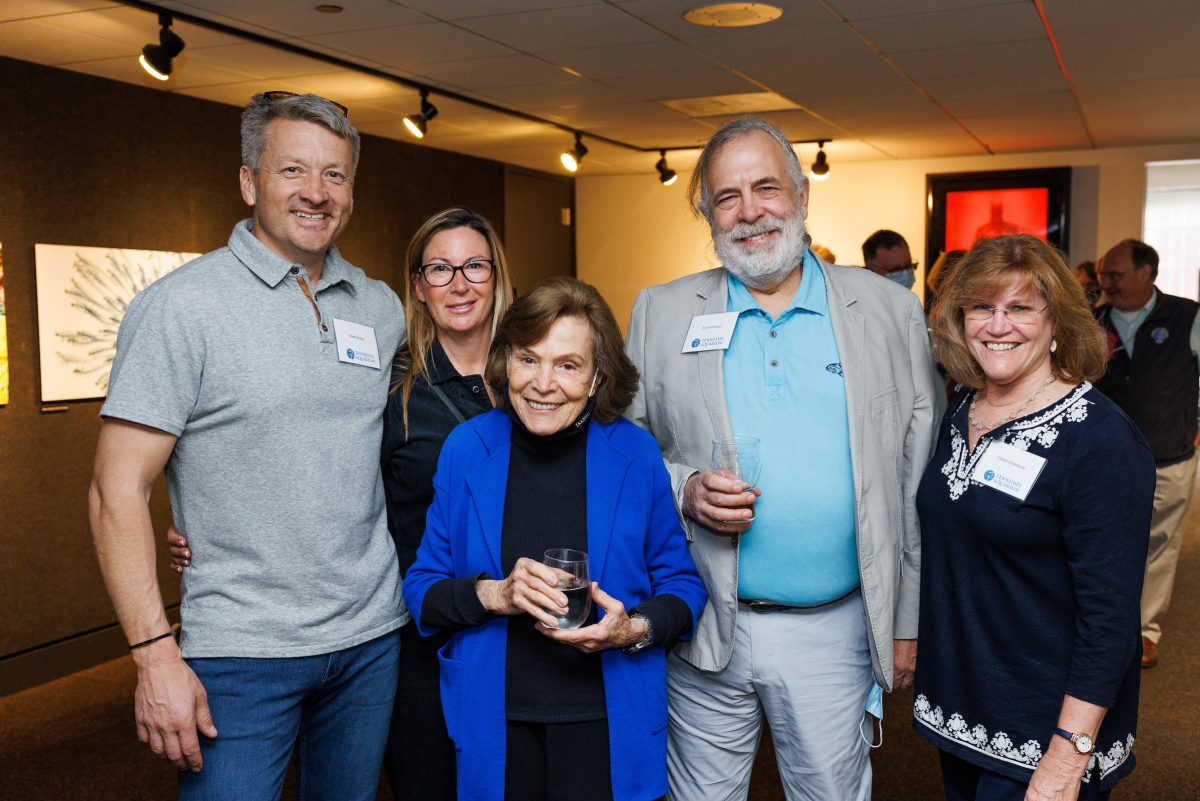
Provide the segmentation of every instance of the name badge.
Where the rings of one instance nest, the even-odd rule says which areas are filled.
[[[1003,442],[991,441],[970,477],[975,481],[998,490],[1018,499],[1024,501],[1046,463],[1046,459]]]
[[[726,350],[729,346],[739,313],[735,312],[715,313],[717,314],[698,315],[693,317],[683,344],[682,353],[688,353],[715,350]]]
[[[372,327],[348,321],[333,318],[339,361],[346,363],[356,364],[376,369],[381,368],[375,332]]]

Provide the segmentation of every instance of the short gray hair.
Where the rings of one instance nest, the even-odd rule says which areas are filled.
[[[712,212],[709,202],[709,187],[708,172],[714,159],[730,141],[755,132],[761,132],[771,137],[779,146],[784,155],[790,177],[797,195],[803,190],[807,183],[802,167],[787,137],[778,129],[763,119],[751,117],[743,117],[730,122],[717,131],[708,141],[698,160],[688,188],[688,195],[695,213],[712,223]]]
[[[260,168],[262,155],[265,149],[270,123],[277,119],[311,122],[323,126],[347,142],[352,150],[352,172],[356,171],[359,158],[361,143],[358,131],[343,112],[329,100],[314,94],[295,95],[274,99],[268,97],[268,93],[261,93],[254,96],[243,112],[241,120],[241,139],[242,163],[256,173]]]

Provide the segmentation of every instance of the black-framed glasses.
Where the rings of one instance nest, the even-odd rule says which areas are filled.
[[[283,100],[292,97],[300,96],[300,94],[295,92],[283,90],[273,90],[261,93],[265,99],[273,101]],[[340,112],[343,117],[348,117],[348,107],[335,101],[330,100],[327,98],[322,98],[331,104]]]
[[[894,272],[906,270],[911,270],[915,271],[918,266],[919,262],[917,261],[911,261],[906,264],[899,265],[888,272]]]
[[[494,261],[486,259],[474,259],[461,265],[454,265],[443,262],[436,262],[423,265],[419,268],[420,273],[428,285],[439,287],[452,283],[455,272],[461,272],[466,280],[471,283],[478,284],[487,282],[493,274],[494,268]]]

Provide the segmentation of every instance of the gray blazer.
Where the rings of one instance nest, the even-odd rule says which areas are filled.
[[[917,637],[921,543],[913,498],[933,447],[937,399],[925,317],[915,294],[864,269],[823,264],[833,328],[843,363],[856,503],[857,540],[862,592],[869,622],[870,647],[875,675],[882,687],[892,688],[893,639]],[[728,288],[725,269],[716,268],[644,290],[636,300],[627,336],[627,352],[640,372],[639,393],[625,415],[657,438],[670,472],[678,509],[686,480],[695,472],[710,469],[712,439],[731,434],[723,382],[723,350],[681,354],[692,316],[726,311]],[[722,671],[731,657],[737,613],[737,538],[716,534],[690,519],[683,519],[693,556],[710,596],[692,641],[682,644],[676,653],[702,671]]]

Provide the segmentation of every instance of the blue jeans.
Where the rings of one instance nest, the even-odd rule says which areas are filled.
[[[324,655],[288,658],[199,658],[186,660],[205,688],[218,736],[214,741],[200,736],[204,768],[198,773],[179,773],[180,801],[274,801],[279,798],[293,747],[297,757],[297,801],[374,801],[397,686],[399,633],[393,632],[363,644]]]

